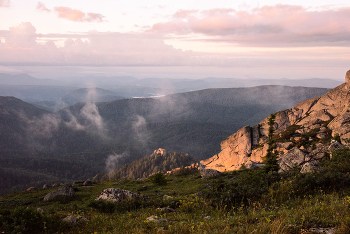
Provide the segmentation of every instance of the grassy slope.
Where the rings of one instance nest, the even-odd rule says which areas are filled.
[[[323,190],[319,189],[299,192],[288,185],[306,176],[301,175],[295,177],[282,175],[285,179],[270,185],[264,196],[257,200],[252,200],[247,203],[232,207],[213,205],[214,199],[205,199],[198,197],[198,193],[209,194],[224,193],[228,190],[218,190],[220,183],[243,183],[247,175],[258,175],[262,172],[243,171],[239,172],[224,173],[220,178],[214,179],[202,180],[199,173],[188,175],[174,175],[166,176],[168,183],[162,186],[153,184],[149,181],[137,181],[133,180],[113,181],[95,184],[90,187],[74,186],[78,195],[73,199],[64,199],[48,202],[43,202],[43,197],[49,192],[55,189],[29,192],[20,192],[8,195],[0,198],[0,221],[4,221],[4,210],[9,209],[16,213],[17,225],[13,225],[11,230],[19,230],[25,226],[24,222],[17,222],[23,220],[23,214],[29,210],[40,208],[44,209],[43,215],[33,211],[27,224],[27,232],[22,233],[30,233],[28,228],[39,222],[32,233],[172,233],[310,233],[311,227],[335,227],[337,233],[350,233],[350,192],[347,188],[331,190]],[[149,202],[139,203],[126,202],[114,207],[113,212],[109,213],[104,209],[96,209],[88,206],[104,188],[115,187],[132,191],[149,197]],[[63,224],[59,221],[68,215],[82,215],[91,221],[86,223],[82,222],[72,227]],[[146,221],[146,217],[155,215],[168,219],[168,222],[155,223]],[[163,213],[155,209],[167,206],[176,208],[176,213]],[[172,199],[162,200],[163,195],[170,195]],[[4,225],[0,227],[0,231],[8,231]],[[38,215],[37,221],[33,222],[34,215]],[[335,165],[324,166],[329,169]],[[147,186],[146,191],[142,186]]]

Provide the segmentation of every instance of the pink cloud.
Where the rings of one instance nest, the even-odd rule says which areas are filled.
[[[289,50],[265,51],[237,52],[230,54],[200,53],[176,49],[172,46],[164,43],[164,38],[162,34],[146,33],[127,33],[105,32],[90,31],[85,33],[73,34],[38,34],[34,26],[29,22],[23,22],[6,30],[0,30],[0,38],[2,38],[2,43],[0,43],[0,64],[5,65],[18,65],[73,66],[110,67],[116,66],[127,67],[183,66],[200,67],[254,67],[311,66],[341,66],[349,64],[348,54],[350,53],[350,47],[346,47],[335,49],[325,48],[321,50],[309,49],[308,52]],[[66,38],[63,47],[57,47],[54,42],[59,38]],[[223,40],[227,40],[223,36]]]
[[[10,5],[10,0],[0,0],[0,7],[9,7]]]
[[[149,33],[103,33],[95,31],[70,35],[50,34],[37,34],[34,26],[28,22],[23,22],[18,25],[12,27],[7,30],[0,31],[0,37],[5,38],[5,42],[0,44],[0,63],[7,64],[34,64],[57,65],[108,66],[120,65],[125,66],[135,65],[144,66],[149,65],[153,66],[157,64],[166,65],[171,65],[176,64],[179,60],[183,64],[187,62],[188,53],[165,44],[163,38]],[[63,36],[67,38],[64,43],[64,47],[57,47],[53,41],[57,38],[62,38]],[[36,41],[41,38],[48,41],[43,44]]]
[[[41,11],[43,11],[50,12],[51,10],[47,8],[46,7],[43,3],[39,2],[38,3],[36,8]]]
[[[350,8],[346,7],[337,9],[326,9],[319,11],[311,11],[301,6],[279,4],[274,6],[265,6],[248,11],[248,10],[235,11],[234,9],[213,9],[199,12],[194,10],[188,11],[180,10],[175,13],[172,20],[165,22],[160,22],[153,25],[151,31],[155,32],[179,34],[189,34],[193,33],[216,37],[220,40],[242,44],[257,45],[270,45],[296,43],[327,43],[334,42],[341,43],[350,42]]]
[[[193,15],[199,11],[195,10],[179,10],[172,16],[175,18],[182,19],[187,18]]]
[[[104,16],[100,14],[96,13],[85,13],[79,10],[68,8],[70,7],[54,7],[54,10],[58,13],[58,17],[72,21],[79,22],[103,22],[103,20]]]

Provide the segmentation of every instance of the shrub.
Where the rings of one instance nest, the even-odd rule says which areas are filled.
[[[189,168],[181,167],[181,168],[173,172],[173,174],[178,176],[189,175],[198,173],[200,171],[196,168]]]
[[[0,210],[0,229],[14,233],[40,233],[44,230],[46,221],[42,214],[34,209],[30,208],[19,207],[13,210],[12,212],[8,210]]]
[[[154,175],[150,177],[151,182],[157,185],[163,185],[167,184],[167,181],[165,175],[161,172],[159,172]]]
[[[116,209],[116,204],[112,202],[103,200],[97,200],[99,201],[93,200],[89,203],[88,207],[89,206],[93,208],[94,208],[100,212],[105,213],[114,213]]]

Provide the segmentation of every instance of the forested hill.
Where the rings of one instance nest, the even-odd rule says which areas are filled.
[[[57,113],[51,113],[38,108],[13,97],[6,97],[0,98],[0,174],[7,180],[1,182],[0,193],[7,191],[15,186],[26,186],[31,183],[38,184],[45,180],[79,180],[88,178],[105,171],[106,161],[109,155],[116,154],[126,155],[120,162],[120,166],[152,153],[154,149],[164,148],[170,151],[187,153],[191,156],[200,159],[208,158],[220,152],[220,143],[233,133],[243,126],[256,123],[273,112],[292,107],[302,100],[322,95],[329,89],[274,86],[261,86],[263,87],[226,89],[211,89],[187,93],[178,94],[156,99],[125,99],[101,103],[80,103],[64,109]]]
[[[173,169],[184,167],[199,162],[198,160],[191,157],[186,154],[173,152],[166,152],[165,149],[163,153],[155,152],[148,156],[143,157],[129,164],[127,164],[118,169],[112,171],[106,174],[100,174],[94,177],[94,181],[105,181],[109,180],[130,179],[146,178],[150,175],[156,173],[160,171],[164,173]]]

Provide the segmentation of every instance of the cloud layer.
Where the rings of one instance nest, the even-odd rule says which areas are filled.
[[[54,7],[54,11],[58,14],[58,17],[72,21],[79,22],[103,22],[103,20],[104,16],[100,14],[96,13],[85,13],[79,10],[68,8],[70,7],[65,7],[59,6],[61,7]]]
[[[30,22],[23,22],[0,32],[0,64],[5,65],[38,65],[101,66],[217,66],[225,67],[260,66],[310,66],[319,66],[331,63],[345,64],[349,62],[350,41],[350,8],[324,9],[316,11],[293,5],[277,5],[275,6],[265,6],[251,10],[219,9],[212,9],[203,11],[193,10],[180,10],[171,15],[168,21],[156,23],[151,27],[140,27],[142,31],[125,33],[89,31],[84,33],[50,34],[40,34]],[[215,53],[202,53],[177,49],[165,43],[165,39],[177,41],[201,43],[203,47],[208,42],[222,44],[235,49],[230,53],[225,54]],[[39,2],[37,6],[38,10],[57,13],[59,17],[76,22],[103,22],[103,16],[95,13],[87,13],[66,7],[56,7],[51,10]],[[265,50],[248,49],[244,51],[244,47],[259,47]],[[59,39],[62,46],[57,47]],[[322,50],[313,49],[322,46]]]
[[[9,7],[10,5],[10,0],[0,0],[0,7]]]
[[[56,6],[53,11],[57,14],[59,18],[65,19],[70,21],[79,22],[104,22],[104,17],[102,14],[96,13],[92,13],[90,12],[86,13],[82,11],[68,7],[60,6]],[[42,2],[38,2],[37,6],[37,10],[45,12],[51,12],[51,10],[46,7]]]
[[[102,33],[94,31],[73,35],[53,35],[51,34],[47,35],[37,34],[34,26],[28,22],[23,22],[5,31],[0,31],[0,37],[5,37],[5,42],[0,44],[0,63],[7,64],[20,64],[24,63],[29,64],[43,65],[47,64],[56,65],[83,65],[96,66],[119,65],[153,65],[157,64],[172,65],[183,58],[187,54],[180,50],[176,50],[171,46],[165,44],[162,37],[146,33],[114,33],[112,32]],[[54,40],[63,37],[67,37],[64,42],[64,46],[59,48],[55,45]],[[44,44],[39,44],[36,40],[44,37],[48,41]]]
[[[237,11],[233,9],[213,9],[204,11],[188,10],[180,10],[175,13],[169,21],[157,23],[152,26],[152,31],[170,34],[200,34],[215,37],[211,40],[237,43],[242,45],[267,46],[273,46],[293,44],[307,45],[344,44],[349,43],[350,39],[350,8],[328,9],[317,11],[312,11],[300,6],[282,4],[273,6],[265,6],[248,11]]]

